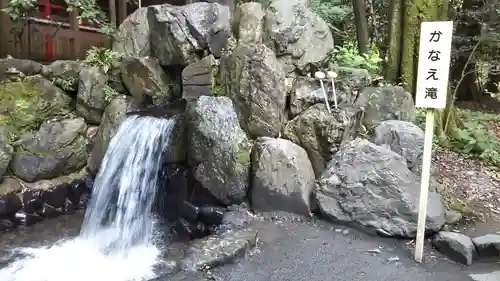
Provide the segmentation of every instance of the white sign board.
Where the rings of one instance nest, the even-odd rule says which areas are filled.
[[[453,29],[453,21],[436,21],[432,22],[421,22],[420,41],[417,79],[416,94],[416,107],[425,108],[431,108],[442,109],[446,107],[447,91],[448,86],[451,48]]]

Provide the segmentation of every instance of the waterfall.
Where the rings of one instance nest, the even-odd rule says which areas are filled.
[[[110,142],[95,181],[91,199],[87,208],[79,237],[57,243],[50,247],[17,249],[28,257],[16,261],[7,268],[0,270],[0,281],[65,281],[69,279],[76,281],[103,280],[110,281],[144,281],[155,277],[153,269],[161,252],[153,242],[155,221],[151,215],[151,210],[158,184],[165,151],[169,144],[176,119],[164,119],[149,117],[128,116],[121,124]]]

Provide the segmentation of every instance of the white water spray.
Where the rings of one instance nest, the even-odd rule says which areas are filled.
[[[145,281],[155,277],[154,266],[159,262],[158,258],[161,252],[153,242],[155,222],[150,212],[157,188],[164,150],[168,147],[175,120],[132,116],[124,120],[109,145],[96,178],[91,200],[87,208],[80,235],[72,240],[60,241],[51,247],[17,249],[17,253],[21,253],[26,257],[16,261],[0,271],[0,281]]]

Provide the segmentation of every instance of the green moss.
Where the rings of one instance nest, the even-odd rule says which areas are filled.
[[[25,79],[20,81],[0,83],[0,125],[4,126],[10,141],[15,141],[24,132],[38,130],[43,121],[51,118],[63,113],[59,107],[54,111],[50,104],[46,104],[41,99],[40,94],[43,90],[33,80]]]
[[[219,67],[221,67],[214,63],[211,67],[211,84],[212,82],[211,88],[213,96],[227,96],[227,92],[226,88],[221,81],[221,74],[219,68]]]
[[[244,165],[248,165],[250,162],[250,151],[242,149],[241,149],[236,152],[236,160],[238,164]]]
[[[17,82],[13,82],[0,84],[0,114],[2,115],[0,118],[0,124],[7,126],[10,130],[10,133],[16,133],[25,130],[27,131],[36,129],[40,125],[43,120],[37,113],[38,109],[38,94],[40,91],[34,83],[27,81],[21,81]]]

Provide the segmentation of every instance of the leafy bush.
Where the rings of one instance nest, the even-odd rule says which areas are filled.
[[[122,55],[118,53],[106,48],[101,48],[93,47],[87,51],[87,55],[84,62],[88,65],[101,68],[106,74],[112,69],[118,67],[122,59]]]
[[[462,114],[465,120],[463,128],[456,129],[450,141],[450,143],[454,149],[460,152],[477,156],[488,164],[495,166],[500,167],[500,141],[496,137],[489,133],[487,128],[484,124],[492,120],[500,120],[500,117],[476,112],[474,113],[467,111],[463,111]]]
[[[346,5],[345,1],[337,0],[310,0],[309,7],[325,21],[331,30],[335,40],[336,44],[340,45],[344,42],[350,41],[355,38],[355,33],[353,9],[349,1]]]
[[[463,128],[457,128],[452,135],[446,139],[434,139],[436,145],[446,147],[455,151],[475,157],[479,158],[487,164],[494,166],[500,167],[500,141],[496,137],[489,133],[487,128],[484,124],[490,121],[500,121],[500,116],[499,116],[477,112],[473,112],[466,110],[460,110],[459,113],[464,125]],[[416,114],[416,123],[420,128],[425,129],[425,109],[417,109]]]
[[[356,68],[360,68],[368,70],[371,74],[378,74],[381,70],[382,64],[382,60],[378,51],[376,48],[372,48],[371,54],[360,55],[357,48],[356,44],[349,42],[340,47],[336,46],[334,51],[330,60],[330,64],[339,66]]]

